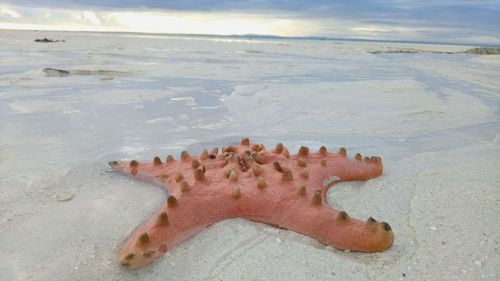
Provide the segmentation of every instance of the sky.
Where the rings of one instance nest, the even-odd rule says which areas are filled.
[[[142,0],[0,0],[0,29],[74,30],[93,31],[116,31],[156,33],[238,35],[250,34],[306,37],[310,36],[356,39],[426,41],[434,42],[500,45],[500,0],[455,0],[319,0],[249,0],[245,1],[225,0]]]

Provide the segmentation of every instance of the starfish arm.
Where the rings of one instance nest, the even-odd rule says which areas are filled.
[[[173,194],[169,196],[167,203],[156,211],[153,216],[134,230],[118,255],[118,259],[122,265],[132,269],[139,268],[154,261],[168,251],[207,227],[208,226],[221,220],[234,217],[236,206],[234,200],[228,200],[222,196],[210,196],[194,199],[194,195],[186,192],[176,196],[176,202],[172,203]]]
[[[311,237],[324,244],[330,245],[336,248],[356,251],[369,252],[373,252],[384,251],[392,245],[394,238],[391,228],[386,222],[378,222],[371,218],[365,222],[350,217],[346,212],[335,210],[319,200],[315,193],[296,194],[299,192],[294,192],[295,194],[288,196],[282,196],[283,201],[286,200],[286,203],[281,202],[263,202],[263,204],[257,204],[252,199],[252,207],[242,212],[241,216],[247,219],[268,224],[295,231]]]
[[[187,152],[183,151],[183,159],[174,160],[172,156],[167,157],[167,161],[163,163],[159,157],[155,157],[151,163],[140,163],[135,160],[129,162],[119,161],[112,161],[108,163],[110,167],[122,174],[133,177],[139,180],[159,186],[166,189],[170,193],[177,192],[180,188],[179,183],[183,180],[189,180],[194,181],[193,167],[202,167],[205,169],[215,169],[220,168],[227,164],[227,161],[220,157],[213,155],[212,159],[206,159],[202,162],[201,158],[188,155]]]
[[[118,255],[118,259],[122,265],[132,269],[136,269],[152,262],[166,252],[194,235],[208,226],[221,220],[237,216],[238,202],[234,200],[230,189],[224,192],[214,192],[211,186],[225,187],[223,182],[227,180],[218,167],[224,164],[220,159],[208,160],[202,163],[208,168],[202,173],[203,177],[197,177],[199,170],[191,165],[193,158],[189,161],[181,161],[165,165],[157,165],[146,163],[134,163],[129,164],[118,162],[112,163],[112,167],[122,173],[133,176],[144,181],[168,188],[169,195],[166,203],[155,212],[152,217],[134,230]]]
[[[171,177],[174,172],[174,167],[170,166],[158,165],[147,163],[142,163],[140,165],[138,161],[133,160],[129,162],[115,161],[109,162],[110,167],[122,174],[133,177],[139,180],[159,186],[166,189],[170,192],[174,192],[168,187],[167,182],[168,178]]]
[[[362,160],[348,158],[340,154],[334,153],[326,155],[308,154],[306,158],[295,155],[287,159],[278,160],[279,165],[267,163],[261,165],[264,171],[261,175],[266,180],[267,188],[246,190],[240,201],[240,216],[255,221],[266,223],[299,232],[311,237],[325,244],[331,245],[337,248],[368,252],[382,251],[390,247],[395,238],[390,227],[386,222],[378,222],[371,218],[365,222],[350,217],[344,212],[336,210],[328,206],[325,199],[326,192],[335,182],[351,180],[364,180],[378,176],[382,173],[382,162],[377,158]],[[292,175],[291,179],[284,178],[284,171],[290,171]],[[306,177],[303,173],[305,167],[309,169]],[[306,162],[298,163],[299,158]],[[322,164],[322,160],[326,158],[327,162]]]
[[[281,216],[280,221],[280,227],[292,230],[306,235],[315,239],[323,244],[330,245],[338,249],[342,249],[365,252],[375,252],[384,251],[392,245],[394,237],[389,225],[384,222],[378,222],[371,218],[366,222],[351,218],[345,212],[341,212],[324,205],[316,206],[308,202],[309,206],[305,206],[301,209],[295,208],[288,208],[288,211]],[[307,197],[305,201],[309,201]]]

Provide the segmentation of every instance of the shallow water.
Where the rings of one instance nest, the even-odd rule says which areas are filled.
[[[500,133],[500,57],[457,54],[370,54],[388,45],[374,43],[290,40],[234,40],[78,33],[21,32],[0,30],[0,210],[0,237],[2,241],[17,241],[0,245],[0,249],[10,257],[0,259],[0,280],[56,280],[100,278],[107,280],[140,276],[156,277],[154,268],[170,262],[166,259],[138,273],[125,272],[114,262],[114,255],[130,231],[160,205],[165,196],[161,190],[109,173],[106,162],[116,159],[151,159],[156,155],[179,154],[183,149],[196,153],[204,147],[237,143],[243,135],[270,148],[281,141],[294,152],[303,144],[317,150],[322,144],[333,150],[345,145],[352,154],[381,155],[385,161],[386,177],[396,176],[388,186],[399,182],[396,174],[398,161],[419,154],[444,152],[490,142]],[[368,212],[393,219],[405,229],[404,220],[379,207],[391,189],[379,195],[355,186],[338,195],[335,205],[344,206],[356,203],[353,197],[361,196],[365,209],[350,211],[361,216]],[[239,228],[261,234],[247,238],[255,245],[263,239],[273,239],[259,225],[222,223],[234,231]],[[407,213],[415,190],[408,188],[400,191],[393,208]],[[384,261],[393,262],[409,255],[416,247],[402,242]],[[199,279],[209,279],[224,275],[220,265],[195,271]],[[465,50],[469,47],[429,45],[406,45],[418,49],[445,51]],[[46,75],[44,68],[69,69],[69,76]],[[365,261],[372,263],[370,256],[359,257],[347,255],[340,258],[354,259],[353,269]],[[34,43],[35,38],[65,39],[65,43]],[[63,203],[55,200],[63,192],[72,192],[74,199]],[[336,275],[361,279],[370,275],[370,271],[351,277],[346,272]],[[235,257],[228,253],[219,257],[224,263]],[[196,247],[200,241],[214,239],[210,237],[180,247]],[[379,188],[380,182],[375,181],[369,184]],[[184,279],[177,271],[174,279]],[[209,230],[200,235],[211,235]]]

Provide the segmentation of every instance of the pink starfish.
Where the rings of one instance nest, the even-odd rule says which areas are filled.
[[[345,149],[341,148],[338,153],[329,153],[325,147],[321,147],[317,153],[310,153],[308,147],[301,147],[296,155],[290,155],[286,147],[279,143],[273,151],[266,151],[263,145],[251,144],[246,137],[238,147],[230,146],[223,148],[220,155],[216,147],[209,152],[205,148],[199,157],[192,157],[185,151],[181,153],[181,159],[175,160],[170,154],[163,164],[158,156],[150,163],[139,163],[134,160],[128,163],[114,161],[109,164],[116,170],[144,181],[167,188],[169,196],[166,204],[156,211],[150,219],[135,229],[119,254],[118,259],[123,266],[136,269],[150,263],[172,248],[186,240],[213,223],[229,218],[239,217],[288,229],[307,235],[323,243],[342,249],[367,252],[384,251],[393,244],[394,235],[388,223],[376,221],[371,217],[365,222],[349,217],[346,212],[333,209],[326,204],[325,196],[328,189],[336,182],[354,180],[367,180],[381,175],[383,167],[380,157],[362,158],[359,153],[353,158],[347,158]]]

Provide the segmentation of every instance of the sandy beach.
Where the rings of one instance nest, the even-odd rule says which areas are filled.
[[[473,46],[305,40],[158,36],[142,34],[12,31],[0,29],[0,245],[0,280],[465,280],[500,280],[500,55],[479,55],[462,53]],[[228,220],[212,225],[150,265],[138,270],[127,270],[117,262],[116,255],[133,229],[152,214],[166,199],[167,193],[160,188],[134,180],[111,171],[107,163],[111,160],[151,160],[154,156],[179,155],[183,149],[198,154],[201,148],[237,144],[242,136],[271,147],[281,141],[294,152],[304,144],[316,150],[323,145],[333,150],[346,146],[348,154],[379,155],[384,159],[384,175],[366,182],[347,182],[336,185],[327,193],[329,204],[363,220],[370,216],[389,222],[396,236],[394,244],[387,252],[369,254],[336,250],[298,233],[240,219]],[[65,41],[55,43],[34,42],[39,37]],[[47,67],[68,72],[44,71]]]

